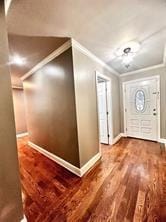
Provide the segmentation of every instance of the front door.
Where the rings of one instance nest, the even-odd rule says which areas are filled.
[[[152,140],[156,141],[158,138],[158,114],[159,116],[158,109],[159,90],[158,87],[158,79],[154,78],[152,79],[144,80],[140,80],[133,82],[129,82],[124,85],[125,101],[125,105],[124,109],[125,113],[126,131],[127,136],[128,136],[145,139]]]

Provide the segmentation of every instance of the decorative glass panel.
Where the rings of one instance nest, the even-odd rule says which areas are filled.
[[[145,94],[143,90],[138,90],[135,95],[135,102],[136,110],[139,111],[143,111],[145,107]]]

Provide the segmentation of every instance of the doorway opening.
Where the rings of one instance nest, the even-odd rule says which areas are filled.
[[[16,133],[17,138],[20,138],[28,135],[27,130],[27,124],[25,110],[25,105],[24,90],[22,86],[16,86],[12,85],[13,104],[14,106],[14,115],[15,119]]]
[[[111,88],[111,79],[108,77],[98,72],[96,72],[96,78],[97,94],[97,98],[98,114],[99,132],[99,140],[100,144],[104,144],[111,145],[113,144],[113,139],[112,120],[112,107]]]
[[[124,132],[126,136],[155,141],[158,141],[160,138],[160,80],[159,76],[153,76],[147,78],[139,79],[126,82],[123,83],[123,96],[124,118]]]

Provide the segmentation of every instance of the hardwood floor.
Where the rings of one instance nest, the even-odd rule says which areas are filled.
[[[28,222],[63,222],[67,221],[72,222],[109,222],[128,222],[132,221],[137,222],[150,222],[155,221],[166,222],[166,154],[164,146],[157,143],[134,139],[122,138],[117,144],[112,147],[102,145],[102,158],[100,163],[81,179],[71,173],[31,148],[27,146],[27,138],[18,139],[18,146],[22,187],[24,194],[24,209]]]

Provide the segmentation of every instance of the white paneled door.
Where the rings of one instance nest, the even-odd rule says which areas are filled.
[[[109,142],[108,123],[107,106],[107,92],[106,90],[107,84],[104,80],[104,82],[100,82],[97,87],[98,89],[98,102],[99,118],[99,123],[100,139],[100,143],[108,144]]]
[[[158,138],[159,108],[159,96],[158,78],[151,78],[153,79],[149,79],[134,81],[129,82],[124,84],[124,94],[125,96],[124,101],[125,125],[126,129],[125,129],[127,136],[129,136],[139,138],[156,141]]]

